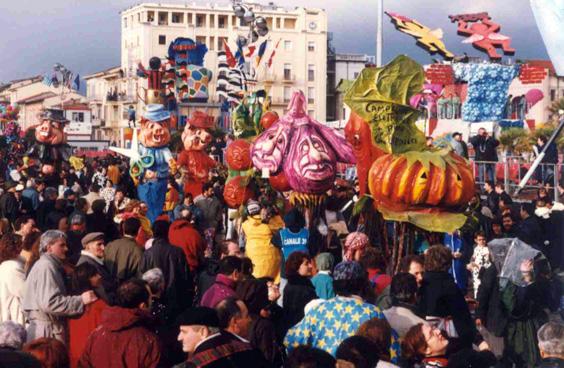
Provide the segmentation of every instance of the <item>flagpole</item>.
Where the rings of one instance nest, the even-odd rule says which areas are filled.
[[[377,0],[377,23],[376,46],[376,66],[378,67],[382,66],[382,57],[383,35],[383,15],[384,7],[383,0]]]

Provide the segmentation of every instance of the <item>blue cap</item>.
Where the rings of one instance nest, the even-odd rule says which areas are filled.
[[[170,113],[163,108],[165,107],[161,104],[150,104],[146,106],[146,111],[143,117],[148,120],[152,121],[157,122],[169,119],[170,117]]]

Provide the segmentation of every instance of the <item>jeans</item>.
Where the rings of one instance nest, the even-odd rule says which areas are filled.
[[[480,182],[484,182],[488,180],[494,182],[495,182],[495,163],[478,163],[478,178]]]

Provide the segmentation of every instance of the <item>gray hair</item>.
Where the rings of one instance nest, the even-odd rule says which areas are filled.
[[[63,239],[66,240],[67,238],[66,234],[63,232],[59,230],[48,230],[40,236],[40,244],[39,249],[41,254],[46,252],[49,245],[50,245],[59,239]]]
[[[142,276],[143,281],[147,282],[152,294],[157,294],[163,291],[165,284],[164,275],[160,268],[154,268],[145,272]]]
[[[551,321],[541,326],[537,333],[539,349],[546,354],[552,356],[556,356],[560,357],[564,356],[564,323],[556,321]]]
[[[26,340],[26,332],[25,328],[21,325],[15,322],[11,321],[5,321],[0,324],[0,346],[4,347],[8,347],[19,350],[22,346]]]

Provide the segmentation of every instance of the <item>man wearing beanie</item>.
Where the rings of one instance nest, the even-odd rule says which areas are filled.
[[[306,313],[302,320],[288,331],[284,343],[289,351],[300,345],[307,345],[324,350],[335,356],[337,348],[342,341],[355,334],[362,323],[373,318],[385,320],[385,316],[378,307],[365,302],[362,298],[363,292],[366,288],[368,281],[366,272],[358,262],[352,261],[343,261],[336,266],[333,273],[333,285],[336,297],[314,307]],[[390,352],[392,363],[397,361],[399,349],[397,334],[392,329],[392,338]]]

